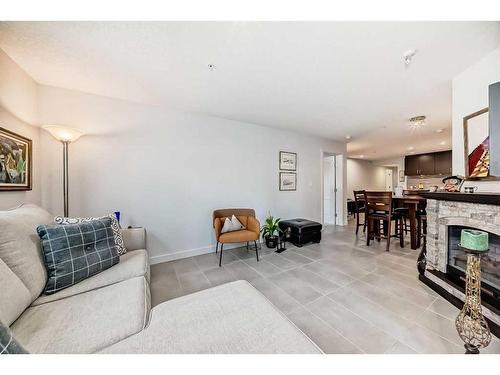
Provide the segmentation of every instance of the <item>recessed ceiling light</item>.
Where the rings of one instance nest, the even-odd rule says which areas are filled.
[[[364,157],[363,153],[362,155],[359,155],[359,158],[364,158]]]
[[[351,135],[347,135],[346,134],[345,139],[350,140],[352,138]]]
[[[446,143],[446,141],[442,141],[441,140],[440,145],[445,145]]]
[[[214,71],[216,69],[216,65],[214,64],[208,64],[208,68],[210,71]]]
[[[436,129],[435,132],[437,133],[441,133],[445,130],[443,129],[439,128],[441,129]]]
[[[409,149],[407,150],[411,150],[410,151],[415,149],[413,148],[415,147],[411,146],[407,148]]]

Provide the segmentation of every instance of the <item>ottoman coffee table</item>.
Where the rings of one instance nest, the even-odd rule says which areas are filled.
[[[312,241],[312,242],[319,243],[321,240],[321,236],[322,224],[320,223],[305,219],[297,218],[298,219],[283,220],[279,222],[280,229],[284,231],[290,228],[290,237],[288,241],[293,243],[295,246],[300,247],[305,244]]]

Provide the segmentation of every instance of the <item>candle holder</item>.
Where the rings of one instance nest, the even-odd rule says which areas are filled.
[[[278,243],[276,252],[279,253],[280,253],[286,250],[286,243],[287,239],[289,239],[291,235],[291,229],[290,227],[286,229],[281,233],[279,235]]]
[[[460,337],[465,343],[466,354],[479,354],[479,349],[487,347],[491,341],[491,333],[487,323],[482,314],[481,299],[481,256],[487,253],[488,249],[476,250],[458,246],[468,253],[467,260],[465,294],[464,306],[455,321],[455,326]]]

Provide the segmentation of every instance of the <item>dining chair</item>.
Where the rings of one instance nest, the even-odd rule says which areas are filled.
[[[387,240],[386,251],[389,251],[391,237],[398,237],[400,241],[400,247],[404,247],[403,227],[402,216],[393,210],[393,199],[392,192],[382,192],[364,191],[367,220],[367,226],[368,230],[367,237],[367,246],[371,245],[369,240],[377,238],[379,240],[383,238]],[[391,234],[393,220],[395,223],[395,235]],[[383,223],[386,231],[380,228],[380,223]]]
[[[356,236],[358,233],[359,227],[363,225],[363,231],[364,233],[366,229],[367,219],[365,211],[365,190],[353,190],[355,205],[356,227]],[[360,224],[360,220],[359,216],[360,212],[364,214],[364,218],[363,223]]]

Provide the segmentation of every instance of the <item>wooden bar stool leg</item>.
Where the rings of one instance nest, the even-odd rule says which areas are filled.
[[[367,219],[367,224],[368,229],[366,237],[366,245],[369,246],[370,246],[370,240],[372,233],[372,220],[369,216]]]
[[[421,245],[422,229],[422,221],[420,217],[418,217],[417,222],[417,247],[418,249]]]
[[[391,220],[388,220],[387,223],[387,237],[386,235],[387,242],[386,247],[386,251],[389,251],[390,246],[391,230]]]
[[[404,248],[404,237],[403,226],[403,222],[404,218],[401,218],[399,221],[399,231],[400,247],[403,248]]]
[[[359,225],[360,227],[359,220],[359,212],[357,212],[355,213],[356,217],[356,235],[358,235]]]

